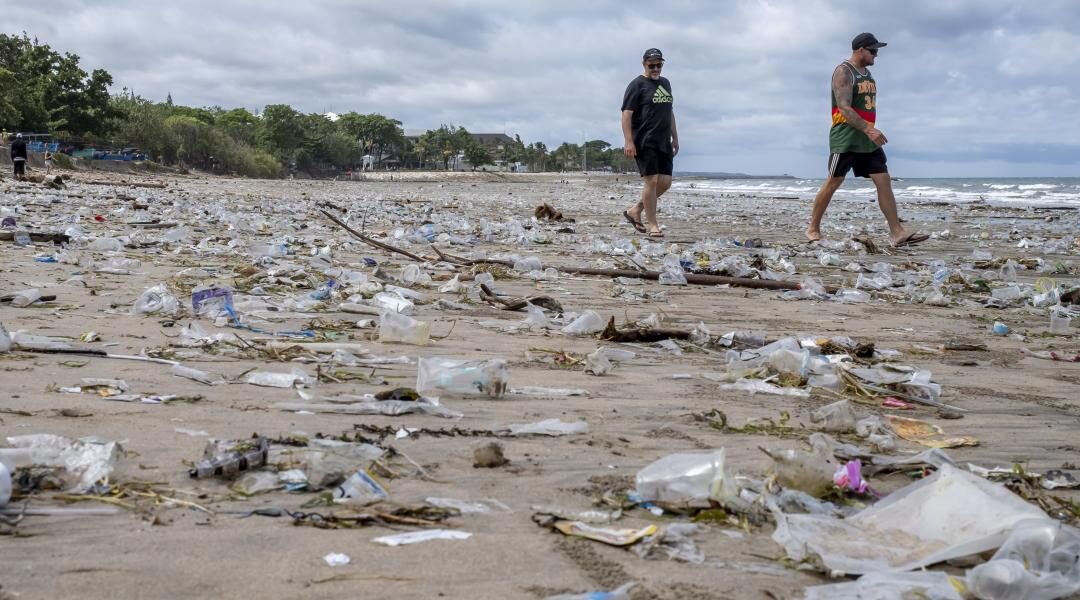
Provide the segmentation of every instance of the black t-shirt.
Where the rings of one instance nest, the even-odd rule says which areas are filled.
[[[665,153],[673,153],[673,148],[671,144],[673,100],[670,83],[664,76],[655,81],[640,74],[626,88],[621,110],[632,110],[632,133],[635,146],[639,149],[648,147],[657,149]]]

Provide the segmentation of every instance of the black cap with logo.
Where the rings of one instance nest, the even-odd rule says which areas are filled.
[[[657,59],[664,60],[662,53],[659,49],[655,48],[650,48],[644,52],[643,61],[646,61],[650,59]]]
[[[887,45],[886,43],[878,41],[876,37],[871,33],[865,32],[857,35],[852,41],[852,50],[857,50],[861,48],[874,49],[878,49]]]

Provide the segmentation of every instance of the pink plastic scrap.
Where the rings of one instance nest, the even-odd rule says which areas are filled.
[[[907,410],[915,407],[911,404],[895,397],[890,396],[883,399],[882,404],[883,407]]]
[[[856,459],[848,462],[835,472],[833,476],[833,482],[842,489],[849,490],[861,494],[871,494],[876,497],[880,495],[871,488],[863,478],[861,472],[861,460]]]

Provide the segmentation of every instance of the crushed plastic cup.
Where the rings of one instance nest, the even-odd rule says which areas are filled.
[[[687,285],[688,283],[686,276],[681,270],[665,270],[659,274],[658,279],[660,285]]]
[[[1023,293],[1018,286],[1013,285],[1013,286],[1002,287],[993,289],[991,292],[992,297],[996,299],[1008,301],[1016,300],[1023,297]]]
[[[416,390],[421,393],[429,391],[438,391],[468,395],[485,395],[491,397],[501,397],[508,389],[508,372],[505,360],[495,359],[484,361],[466,361],[433,357],[420,357],[418,361],[418,372]]]
[[[1004,323],[999,321],[994,323],[992,327],[992,331],[994,335],[1003,336],[1008,335],[1010,330],[1008,326]]]
[[[396,312],[388,308],[384,308],[380,315],[378,340],[382,343],[402,343],[423,346],[430,344],[430,325],[426,323]]]
[[[815,424],[816,428],[822,431],[838,433],[854,432],[856,420],[854,411],[849,401],[845,399],[819,408],[811,413],[811,422]]]
[[[118,239],[109,237],[104,237],[102,238],[97,238],[88,244],[87,249],[93,251],[107,252],[112,251],[122,251],[125,245]]]
[[[526,256],[515,261],[512,268],[515,271],[523,272],[542,271],[543,265],[539,257],[533,256]]]
[[[723,448],[715,451],[704,453],[677,453],[666,456],[646,466],[637,473],[635,492],[647,501],[693,506],[708,506],[710,498],[715,499],[725,494],[720,490],[726,485],[734,485],[725,474],[725,452]]]
[[[583,421],[569,422],[563,422],[558,419],[547,419],[536,423],[522,424],[512,424],[507,427],[513,436],[532,435],[559,436],[589,433],[589,425]]]
[[[1070,333],[1071,317],[1065,311],[1057,309],[1052,309],[1050,312],[1050,331],[1051,333],[1064,335]]]
[[[589,335],[600,332],[605,328],[606,324],[602,317],[593,310],[586,310],[581,314],[575,320],[563,327],[562,332],[569,335]]]
[[[432,280],[431,276],[418,265],[414,264],[409,264],[402,268],[400,275],[400,280],[407,285],[426,285],[430,284]]]
[[[12,479],[10,470],[5,463],[0,462],[0,507],[6,506],[10,499],[12,494]]]
[[[870,302],[871,297],[867,292],[857,289],[844,288],[839,290],[832,296],[835,301],[846,303],[865,303]]]
[[[11,301],[12,306],[19,307],[24,307],[29,306],[40,300],[43,295],[39,289],[35,288],[31,288],[15,292]]]
[[[179,310],[179,302],[177,298],[171,294],[165,284],[159,284],[149,288],[142,293],[136,301],[133,308],[134,314],[156,314],[175,315]]]
[[[311,380],[301,369],[295,369],[290,373],[255,371],[248,373],[245,377],[244,382],[253,385],[264,387],[287,388],[293,387],[294,385],[307,383]]]
[[[390,496],[382,485],[366,471],[361,469],[355,472],[334,491],[334,502],[343,504],[366,505],[382,501]]]
[[[411,301],[395,293],[387,292],[380,292],[374,296],[373,301],[376,306],[380,308],[384,308],[403,315],[412,315],[414,310],[414,303]]]

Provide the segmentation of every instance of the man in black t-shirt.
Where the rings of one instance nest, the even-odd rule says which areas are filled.
[[[673,109],[673,98],[669,81],[660,75],[664,60],[661,50],[650,48],[643,54],[644,73],[636,78],[627,86],[622,104],[621,121],[624,138],[624,155],[635,159],[644,184],[641,199],[638,203],[624,211],[623,215],[638,232],[647,233],[651,237],[662,238],[663,234],[657,222],[656,211],[658,198],[671,187],[673,160],[679,149],[677,129]],[[644,213],[645,223],[641,222]]]

